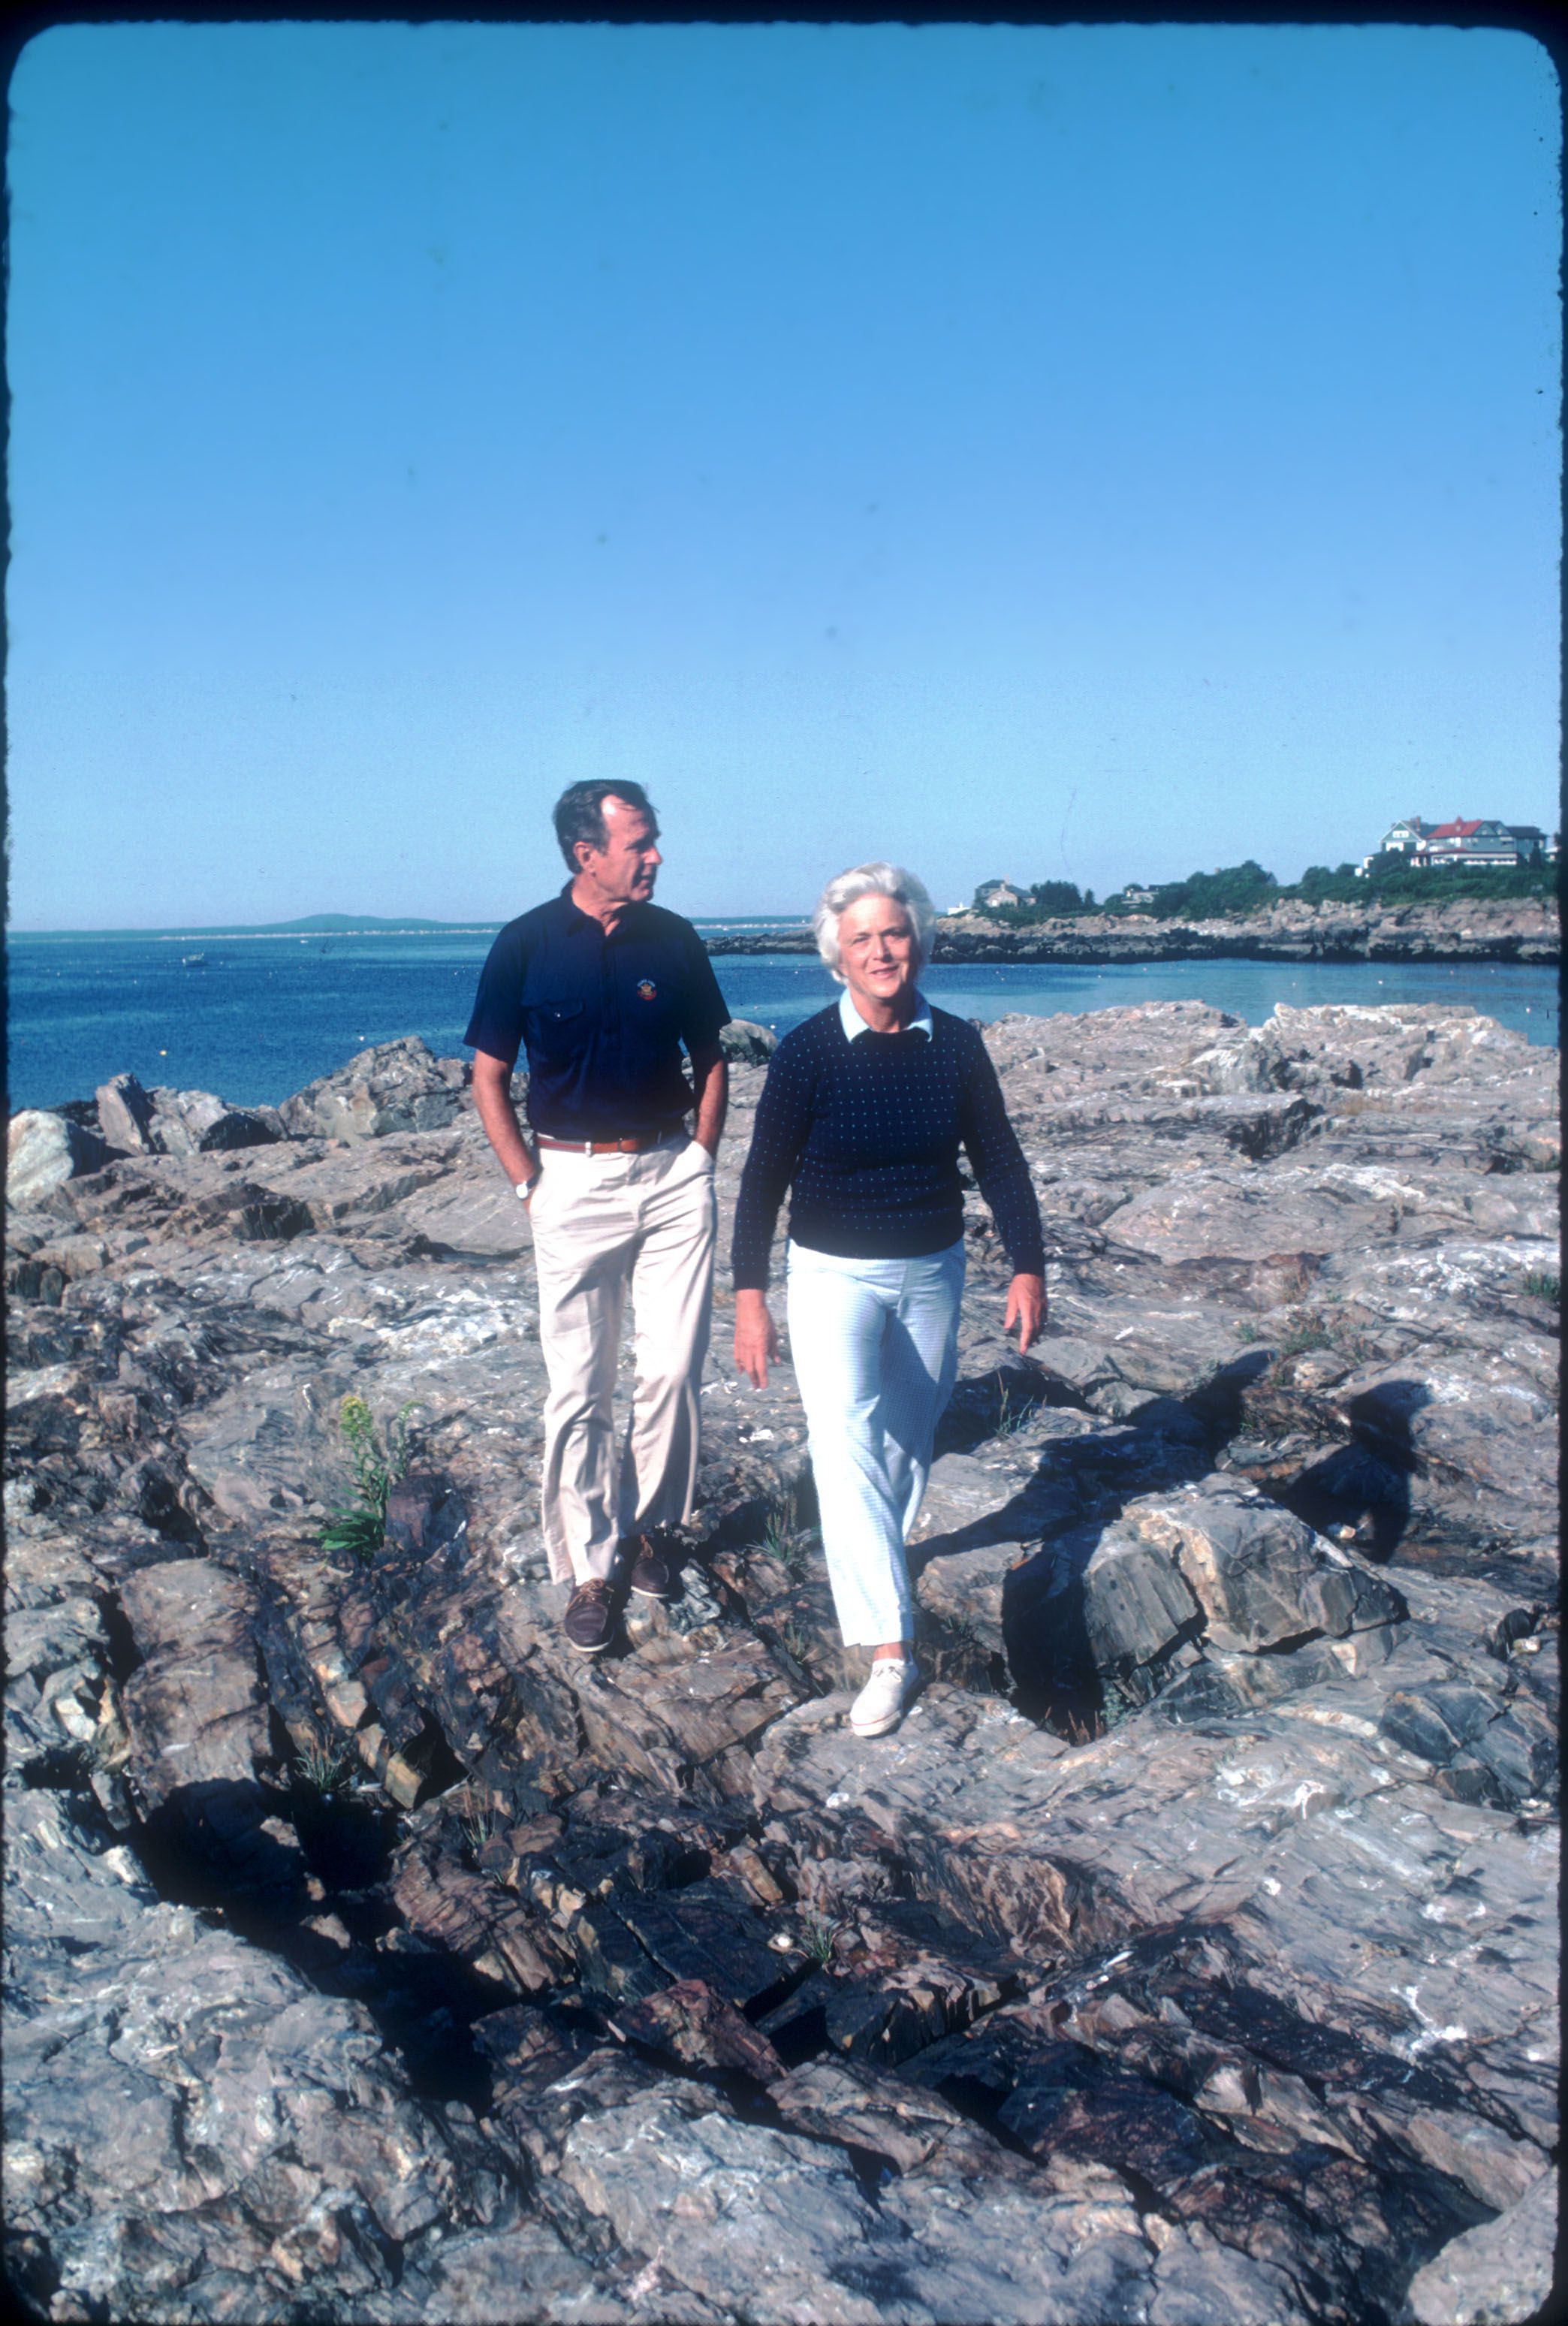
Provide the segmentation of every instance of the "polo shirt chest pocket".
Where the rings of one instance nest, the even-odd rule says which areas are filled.
[[[583,1002],[578,998],[565,997],[531,1001],[527,1006],[530,1050],[543,1059],[563,1061],[571,1056],[580,1046],[586,1030]]]

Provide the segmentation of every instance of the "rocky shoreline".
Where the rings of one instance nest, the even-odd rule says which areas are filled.
[[[1557,1057],[1465,1009],[1283,1008],[1260,1029],[1190,1002],[1000,1023],[985,1029],[1048,1217],[1053,1320],[1035,1362],[999,1336],[1006,1265],[974,1194],[960,1372],[915,1547],[927,1689],[900,1731],[866,1744],[843,1722],[858,1665],[833,1632],[790,1366],[760,1395],[733,1376],[722,1298],[707,1379],[701,1498],[679,1601],[635,1613],[625,1652],[588,1663],[565,1651],[536,1526],[541,1372],[526,1222],[486,1151],[457,1063],[387,1044],[273,1111],[118,1082],[67,1111],[13,1120],[7,1262],[6,2234],[10,2283],[43,2319],[924,2322],[1151,2321],[1154,2326],[1470,2326],[1528,2318],[1549,2291],[1555,2225]],[[352,1394],[387,1434],[408,1408],[413,1456],[369,1562],[320,1546],[353,1482],[339,1416]],[[741,1028],[719,1192],[729,1211],[771,1037]]]
[[[932,957],[939,962],[1074,963],[1095,965],[1233,958],[1305,962],[1507,962],[1551,966],[1561,958],[1560,920],[1554,907],[1544,902],[1464,902],[1350,907],[1289,900],[1242,919],[1187,921],[1095,914],[1052,919],[1022,929],[975,914],[941,916]],[[813,954],[814,942],[808,930],[772,934],[732,933],[707,940],[712,954]]]

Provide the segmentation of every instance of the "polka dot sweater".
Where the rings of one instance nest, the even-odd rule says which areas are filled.
[[[793,1190],[788,1233],[801,1245],[840,1256],[907,1258],[942,1250],[963,1233],[959,1149],[963,1147],[1016,1271],[1043,1273],[1043,1242],[1036,1196],[979,1031],[964,1020],[933,1009],[932,1038],[917,1030],[847,1039],[836,1006],[793,1028],[775,1051],[759,1103],[735,1215],[731,1263],[737,1289],[765,1288],[775,1223],[786,1189]]]

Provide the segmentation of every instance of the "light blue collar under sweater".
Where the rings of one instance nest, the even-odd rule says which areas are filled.
[[[850,1042],[874,1030],[859,1014],[847,988],[840,999],[839,1009],[840,1021],[846,1038]],[[929,1041],[934,1038],[934,1028],[930,1006],[917,989],[915,995],[916,1011],[905,1031],[921,1033]]]

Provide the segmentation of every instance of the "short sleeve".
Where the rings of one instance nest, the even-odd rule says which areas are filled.
[[[731,1018],[706,949],[695,930],[691,930],[689,942],[689,955],[681,1033],[688,1052],[710,1046]]]
[[[463,1038],[467,1045],[514,1065],[522,1045],[524,1027],[523,1003],[524,947],[521,934],[514,925],[502,930],[493,944],[482,971],[471,1017]]]

